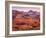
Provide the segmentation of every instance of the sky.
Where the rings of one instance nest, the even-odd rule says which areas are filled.
[[[27,12],[30,10],[31,10],[35,11],[40,12],[40,8],[30,7],[14,7],[13,5],[12,10],[15,10]]]

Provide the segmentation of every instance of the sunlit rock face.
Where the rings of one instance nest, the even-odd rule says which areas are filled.
[[[13,22],[12,23],[13,31],[26,30],[39,30],[40,28],[40,12],[35,11],[31,10],[30,10],[27,12],[15,10],[12,10],[12,18]]]

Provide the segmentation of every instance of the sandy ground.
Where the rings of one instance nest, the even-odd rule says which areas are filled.
[[[26,30],[39,30],[40,28],[40,23],[38,19],[26,18],[15,18],[12,23],[12,27],[13,29],[11,30],[15,31]]]

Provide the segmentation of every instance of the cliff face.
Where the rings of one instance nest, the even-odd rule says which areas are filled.
[[[12,13],[12,29],[13,31],[26,30],[39,30],[40,28],[40,13],[36,11],[29,10],[28,12],[21,11],[13,10]]]

